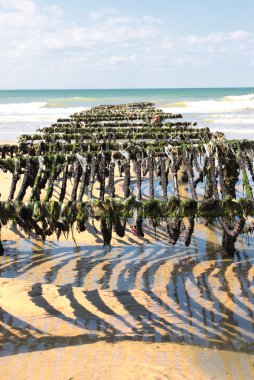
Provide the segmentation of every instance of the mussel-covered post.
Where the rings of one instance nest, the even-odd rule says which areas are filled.
[[[150,152],[148,159],[148,163],[149,181],[149,195],[150,199],[153,199],[154,197],[154,160]]]
[[[140,156],[140,154],[137,158],[136,165],[137,184],[137,200],[140,201],[141,201],[142,197],[141,186],[141,166],[142,162]]]
[[[124,186],[124,196],[125,198],[129,197],[130,193],[130,157],[126,158],[126,162],[124,166],[124,170],[125,174],[124,183],[123,188]]]

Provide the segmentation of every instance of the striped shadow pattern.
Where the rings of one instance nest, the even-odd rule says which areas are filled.
[[[244,250],[236,253],[234,259],[222,259],[219,254],[214,256],[213,246],[208,247],[204,240],[195,238],[188,249],[181,244],[171,247],[151,245],[140,247],[115,247],[111,249],[97,246],[77,249],[66,247],[47,249],[35,254],[28,251],[9,250],[1,259],[0,266],[1,275],[0,282],[0,352],[3,356],[25,352],[90,343],[99,341],[118,342],[124,340],[151,342],[173,342],[238,351],[252,351],[254,347],[254,251]]]

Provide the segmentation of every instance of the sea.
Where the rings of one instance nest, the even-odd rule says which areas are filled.
[[[48,126],[59,118],[66,117],[74,113],[103,104],[118,104],[131,102],[146,101],[154,102],[157,107],[169,112],[182,114],[184,120],[197,122],[199,127],[209,127],[211,131],[223,131],[227,139],[254,139],[254,87],[247,88],[174,88],[132,89],[105,89],[31,90],[0,90],[0,134],[1,142],[17,142],[20,135],[26,133],[34,133],[38,128]]]

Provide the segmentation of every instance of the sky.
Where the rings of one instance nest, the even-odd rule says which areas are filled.
[[[248,0],[109,0],[0,0],[0,89],[65,88],[133,88],[224,87],[254,87],[254,0]]]

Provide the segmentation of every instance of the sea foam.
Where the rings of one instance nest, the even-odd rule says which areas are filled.
[[[48,102],[31,102],[29,103],[4,103],[0,104],[0,122],[30,122],[34,121],[37,122],[41,121],[54,122],[58,118],[62,117],[66,117],[74,113],[87,109],[87,107],[48,107]]]
[[[163,108],[164,112],[181,113],[216,113],[229,112],[250,111],[254,110],[254,94],[247,94],[249,95],[233,96],[228,96],[217,99],[204,100],[188,101],[183,101],[170,103]]]

